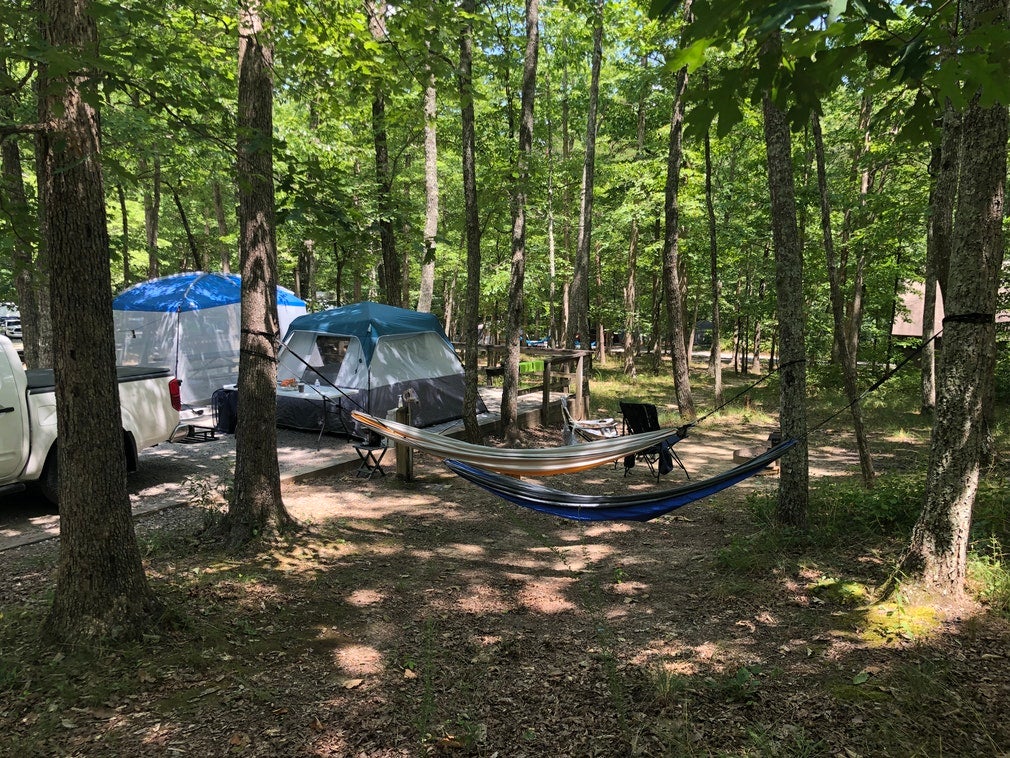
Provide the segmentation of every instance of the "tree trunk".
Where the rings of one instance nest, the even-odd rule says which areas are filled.
[[[709,362],[709,367],[714,379],[714,394],[713,403],[716,408],[720,407],[723,403],[721,344],[721,314],[720,310],[721,288],[718,266],[717,228],[714,207],[712,179],[711,143],[709,130],[706,129],[704,140],[705,164],[705,189],[708,223],[710,262],[710,283],[712,302],[712,343]]]
[[[507,439],[517,440],[519,435],[517,412],[519,365],[523,320],[525,313],[524,293],[526,250],[526,201],[532,156],[535,90],[539,43],[539,23],[538,0],[526,0],[525,11],[527,38],[524,59],[521,93],[521,111],[519,129],[515,187],[512,207],[513,215],[511,246],[512,258],[507,315],[506,357],[501,408],[501,423]]]
[[[782,457],[777,517],[781,524],[801,529],[806,527],[808,504],[808,456],[805,400],[806,388],[802,253],[799,244],[789,126],[785,114],[766,92],[763,103],[765,136],[776,269],[777,312],[780,338],[781,431],[784,439],[795,439],[798,443]],[[776,35],[773,44],[781,44]]]
[[[307,238],[299,249],[296,269],[297,287],[298,296],[309,304],[315,301],[315,271],[316,267],[315,252],[316,242]]]
[[[420,274],[419,294],[417,308],[418,312],[431,312],[435,274],[435,266],[439,212],[439,190],[437,170],[437,131],[436,127],[437,107],[435,76],[431,64],[430,44],[425,42],[428,55],[426,66],[427,82],[425,91],[424,116],[425,198],[426,202],[424,231],[423,235],[424,251]]]
[[[467,283],[464,307],[464,324],[465,344],[464,357],[465,379],[463,410],[463,420],[467,438],[474,443],[479,442],[481,437],[477,416],[478,327],[479,321],[481,263],[479,215],[478,211],[475,160],[476,147],[472,73],[473,39],[473,24],[471,18],[476,10],[476,0],[462,0],[461,9],[466,16],[460,36],[460,56],[458,81],[461,109],[461,130],[462,176],[464,200],[464,217],[467,257]]]
[[[938,379],[938,395],[927,476],[925,503],[901,562],[902,573],[921,579],[927,589],[958,598],[963,594],[971,516],[990,433],[985,407],[992,397],[995,360],[995,322],[1004,249],[1003,233],[1004,195],[1007,165],[1008,115],[1006,105],[981,106],[979,93],[974,93],[962,120],[961,176],[968,179],[959,183],[953,234],[953,246],[945,291],[944,348]],[[1004,0],[968,0],[961,6],[966,35],[982,23],[1000,27],[1007,23],[1007,9]]]
[[[48,308],[48,282],[40,255],[33,255],[33,242],[38,238],[33,232],[38,220],[32,216],[26,199],[23,169],[18,138],[10,135],[0,143],[0,168],[4,206],[12,228],[12,265],[15,290],[17,294],[23,334],[24,361],[29,368],[38,368],[52,365],[50,361],[43,363],[43,326],[50,324]],[[45,357],[51,358],[51,325],[47,330]]]
[[[589,303],[589,259],[591,246],[593,199],[595,180],[595,158],[600,71],[602,60],[603,14],[603,0],[596,0],[593,7],[593,47],[587,121],[587,132],[583,170],[579,224],[573,274],[569,290],[569,316],[567,340],[570,347],[574,347],[577,335],[588,342],[590,333],[588,317]]]
[[[218,243],[221,272],[225,274],[230,273],[230,246],[224,240],[228,233],[226,217],[220,183],[216,181],[213,184],[213,191],[214,205],[217,224],[217,231],[219,239]]]
[[[272,122],[272,49],[268,46],[257,4],[240,7],[237,141],[238,213],[241,276],[241,343],[239,375],[234,493],[219,530],[227,545],[237,548],[259,537],[292,529],[296,524],[282,503],[277,455],[276,420],[276,355],[280,339],[276,297],[277,267],[274,220],[275,208],[273,177]]]
[[[378,224],[382,257],[382,277],[381,286],[385,302],[394,306],[403,306],[401,261],[396,252],[394,233],[392,178],[387,142],[385,107],[385,95],[381,78],[377,76],[373,86],[372,121],[377,189]],[[383,0],[365,0],[369,29],[374,40],[383,45],[387,42],[386,25],[387,3]]]
[[[130,262],[129,228],[126,201],[126,194],[122,183],[117,183],[117,191],[119,202],[122,234],[121,245],[121,257],[124,289],[129,286],[131,281]]]
[[[206,261],[200,250],[195,237],[193,233],[186,213],[179,194],[177,185],[170,185],[173,200],[180,217],[181,222],[186,236],[187,245],[190,252],[195,270],[200,271],[206,271]]]
[[[811,119],[820,203],[822,232],[825,251],[834,333],[834,343],[838,350],[846,396],[853,421],[853,427],[864,486],[868,488],[873,486],[875,474],[864,425],[857,383],[857,364],[852,342],[845,334],[845,307],[838,274],[831,224],[831,209],[828,194],[823,136],[818,115],[814,112]]]
[[[667,333],[671,346],[672,369],[679,412],[682,419],[690,421],[697,417],[690,385],[689,358],[686,348],[683,292],[680,272],[679,237],[679,200],[680,168],[683,156],[682,140],[683,134],[684,99],[687,87],[688,73],[686,65],[677,72],[671,115],[664,212],[665,228],[663,255],[663,271],[664,293],[666,301]],[[690,12],[690,3],[686,3],[684,11],[686,17]]]
[[[42,227],[51,259],[51,298],[53,303],[55,395],[60,438],[56,458],[47,464],[58,466],[61,540],[55,591],[44,631],[61,642],[118,638],[138,639],[153,625],[161,609],[147,583],[134,531],[126,480],[125,450],[115,365],[108,233],[100,158],[100,133],[96,74],[73,66],[74,72],[51,76],[44,63],[39,70],[39,122],[50,126],[39,138],[40,164],[39,188],[45,210]],[[43,0],[39,5],[43,41],[77,60],[94,60],[98,46],[96,25],[87,0]]]
[[[144,192],[146,245],[148,253],[148,278],[153,279],[160,276],[160,264],[158,242],[161,189],[161,168],[160,159],[157,155],[154,160],[151,192]],[[142,170],[146,167],[145,162],[141,162]]]
[[[557,282],[556,277],[556,250],[554,200],[554,177],[553,122],[550,115],[552,110],[550,69],[544,75],[547,119],[546,117],[546,150],[547,174],[546,178],[547,204],[546,212],[547,216],[548,281],[548,334],[551,347],[563,344],[564,332],[560,329],[556,303]]]

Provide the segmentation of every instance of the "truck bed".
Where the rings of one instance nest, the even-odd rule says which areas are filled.
[[[117,380],[121,383],[172,376],[169,368],[153,366],[117,366]],[[26,371],[29,395],[55,391],[54,373],[53,369],[33,369]]]

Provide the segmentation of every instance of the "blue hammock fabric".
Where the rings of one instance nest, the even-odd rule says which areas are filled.
[[[648,521],[695,501],[710,496],[757,474],[779,458],[798,441],[791,439],[783,442],[747,462],[714,477],[672,488],[653,492],[618,495],[598,495],[570,493],[501,475],[455,460],[446,460],[445,464],[456,474],[497,496],[522,507],[564,518],[583,521],[621,520]]]

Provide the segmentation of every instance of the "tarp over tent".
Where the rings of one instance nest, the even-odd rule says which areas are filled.
[[[413,390],[419,401],[412,406],[412,423],[416,426],[428,426],[460,418],[462,414],[464,382],[463,367],[435,315],[369,302],[362,302],[299,317],[290,324],[279,359],[278,381],[295,379],[307,385],[301,394],[306,398],[324,397],[340,406],[343,423],[351,429],[350,412],[358,409],[381,418],[399,404],[400,396],[408,389]],[[282,406],[278,404],[278,422],[284,425],[320,428],[317,422],[282,418]]]
[[[189,405],[208,405],[215,389],[237,382],[240,340],[241,279],[238,275],[200,272],[187,272],[146,281],[130,287],[113,300],[113,312],[119,363],[168,366],[182,382],[181,401]],[[277,293],[280,334],[283,335],[293,320],[306,312],[306,304],[287,289],[278,286]]]

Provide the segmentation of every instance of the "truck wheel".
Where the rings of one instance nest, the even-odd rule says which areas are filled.
[[[58,467],[56,451],[54,449],[48,457],[39,480],[38,481],[39,488],[43,496],[52,504],[58,505]]]

